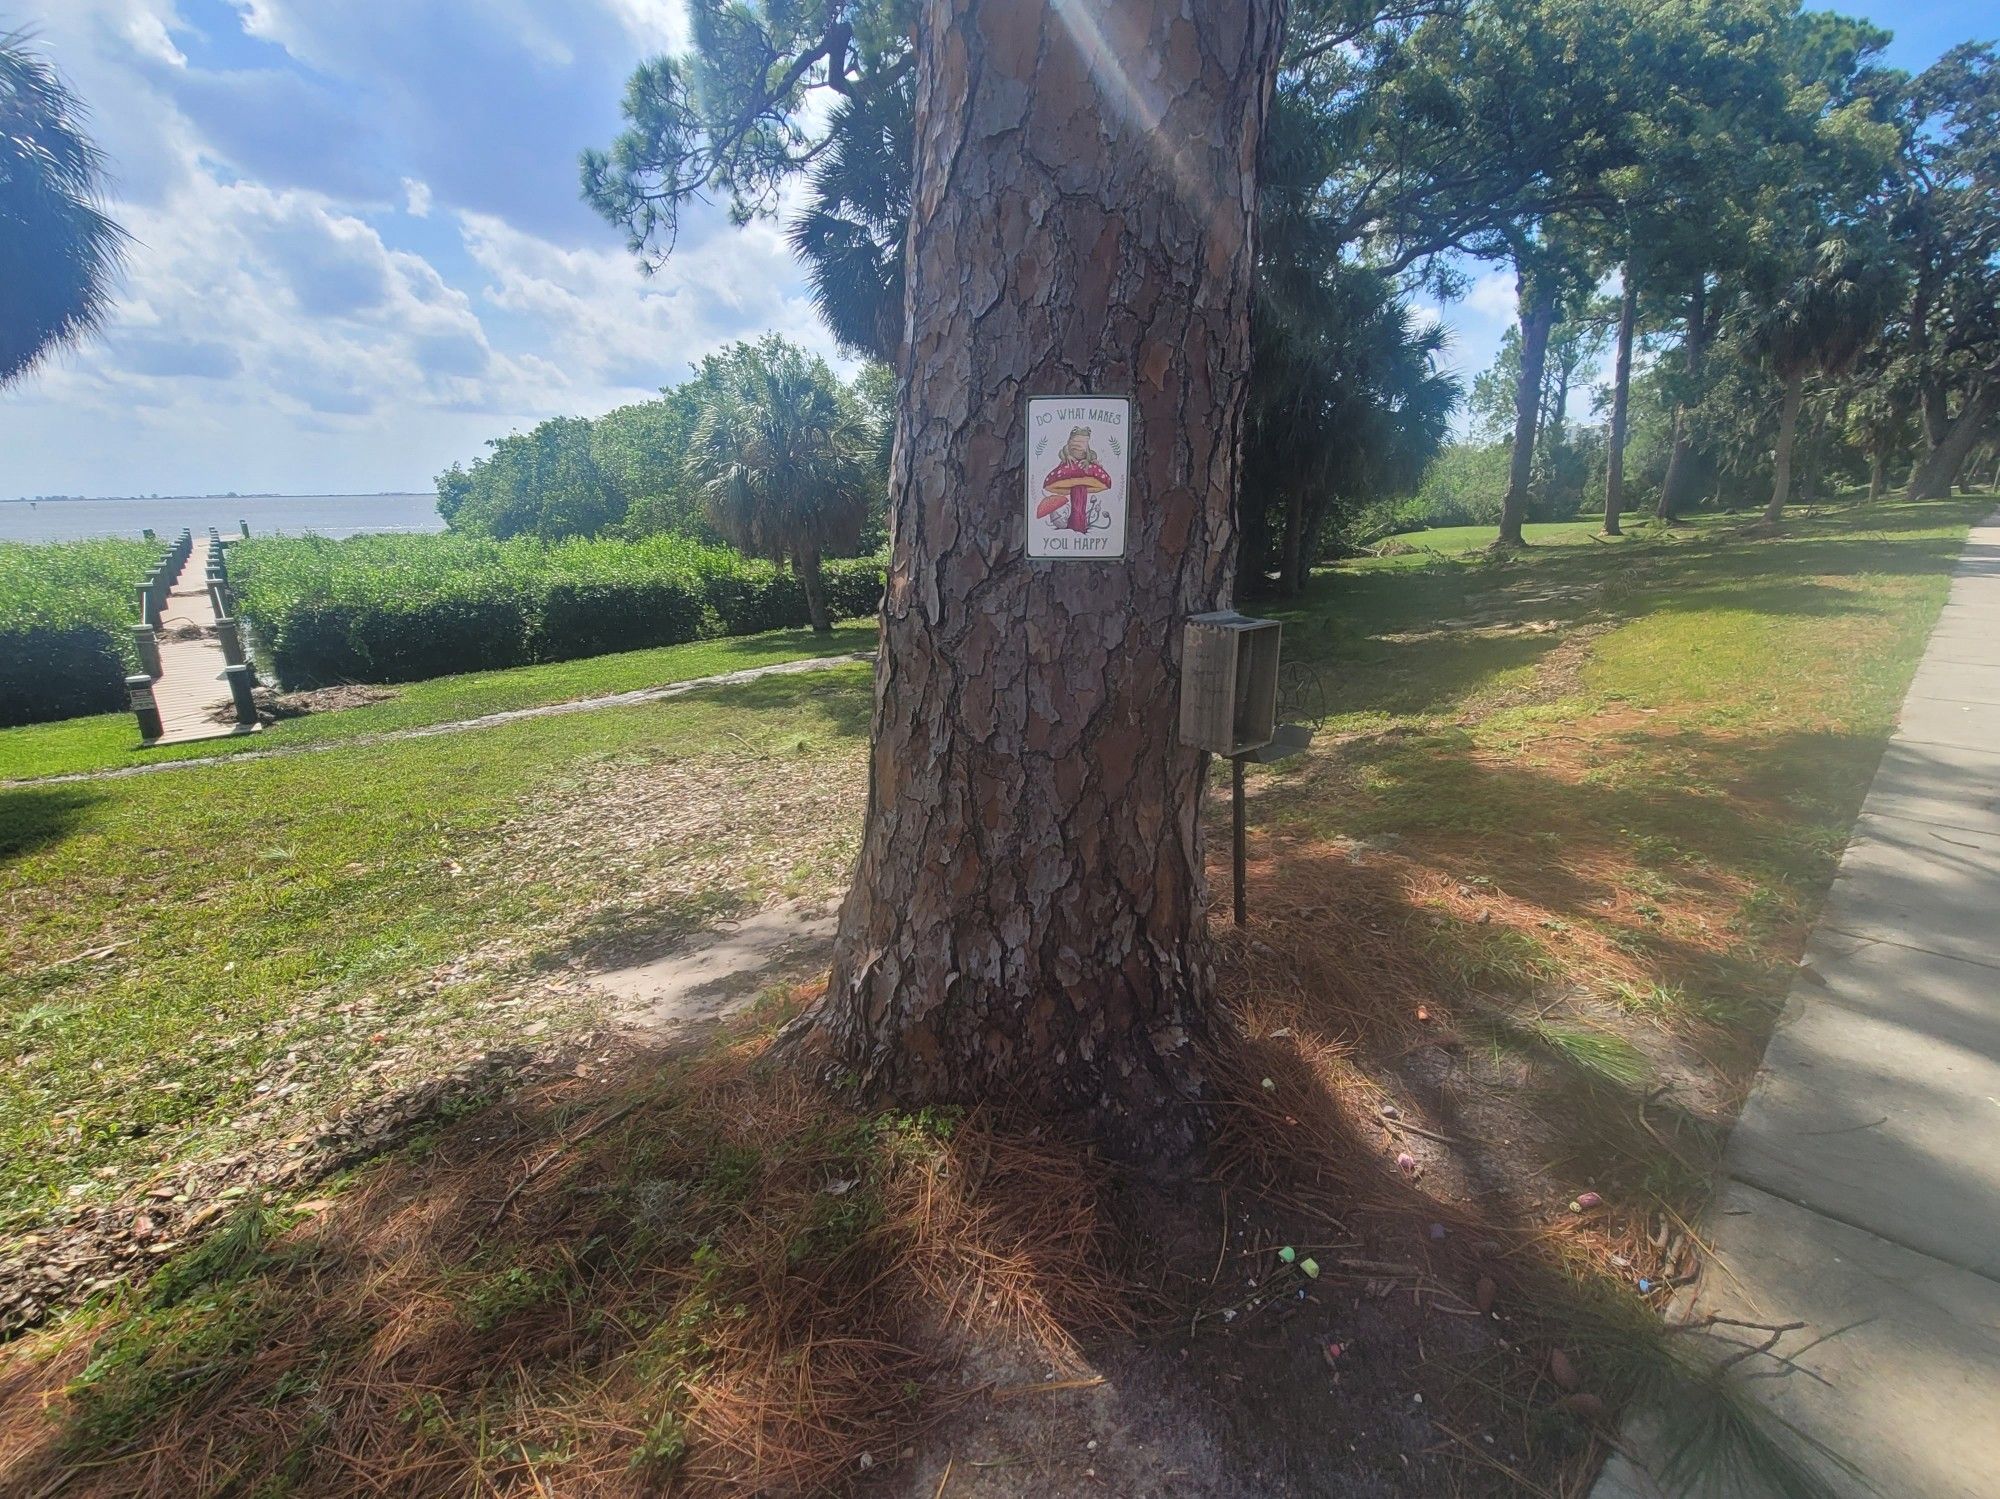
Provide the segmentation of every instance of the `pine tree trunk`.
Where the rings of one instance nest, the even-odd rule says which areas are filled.
[[[1269,595],[1271,586],[1267,575],[1270,569],[1270,520],[1267,500],[1263,509],[1254,506],[1248,493],[1239,489],[1236,525],[1239,550],[1236,594],[1240,598]]]
[[[2000,376],[2000,369],[1994,369],[1988,380],[1968,392],[1939,442],[1920,460],[1908,483],[1906,499],[1946,499],[1977,442],[1986,422],[2000,400],[2000,386],[1993,383],[1992,376]]]
[[[1524,545],[1523,527],[1532,477],[1535,446],[1547,347],[1555,316],[1553,286],[1524,269],[1519,272],[1519,294],[1521,337],[1521,369],[1515,392],[1516,415],[1507,491],[1503,497],[1497,544],[1506,548]]]
[[[1817,502],[1820,494],[1821,462],[1827,415],[1823,401],[1817,404],[1817,412],[1803,447],[1800,465],[1799,502],[1809,505]]]
[[[1560,458],[1566,432],[1567,412],[1571,372],[1565,368],[1558,371],[1553,395],[1547,407],[1547,416],[1538,419],[1539,430],[1538,439],[1541,455],[1539,482],[1544,500],[1551,507],[1556,502]]]
[[[1117,1151],[1160,1160],[1186,1152],[1202,1132],[1196,1042],[1207,1026],[1206,896],[1199,815],[1207,758],[1177,741],[1182,621],[1230,598],[1233,518],[1248,372],[1256,165],[1281,40],[1282,0],[1222,0],[1189,8],[1112,0],[1087,6],[1024,6],[1009,0],[923,0],[918,30],[917,139],[906,295],[908,338],[891,484],[892,535],[863,844],[815,1030],[831,1069],[904,1104],[993,1100],[1082,1121]],[[1132,399],[1127,554],[1120,562],[1029,561],[1024,555],[1025,397],[1078,392]]]
[[[1871,454],[1868,498],[1870,502],[1878,501],[1884,492],[1886,484],[1887,453],[1885,447],[1877,447]]]
[[[1604,531],[1607,535],[1622,535],[1620,520],[1623,508],[1624,460],[1627,428],[1632,348],[1636,318],[1637,284],[1633,268],[1629,259],[1623,269],[1623,285],[1614,366],[1613,403],[1608,436]]]
[[[1787,376],[1782,403],[1775,452],[1772,496],[1764,512],[1764,523],[1775,525],[1780,521],[1789,496],[1792,462],[1798,417],[1803,397],[1803,372],[1797,372]]]
[[[1287,497],[1280,569],[1280,593],[1285,596],[1294,596],[1301,590],[1303,571],[1302,558],[1305,546],[1305,506],[1303,492],[1295,488]]]
[[[1920,394],[1920,412],[1926,454],[1934,450],[1946,440],[1951,426],[1947,401],[1947,392],[1942,383],[1934,379],[1926,379],[1922,384]]]
[[[810,624],[813,631],[820,634],[831,634],[831,622],[825,595],[820,554],[817,549],[807,549],[794,557],[794,567],[805,595]]]
[[[1302,507],[1301,544],[1294,593],[1302,593],[1310,583],[1313,565],[1320,555],[1319,544],[1321,529],[1329,503],[1323,491],[1319,496],[1306,502]]]
[[[1675,405],[1670,454],[1655,512],[1656,518],[1666,524],[1675,523],[1683,507],[1683,492],[1692,479],[1694,456],[1692,449],[1692,419],[1689,403],[1684,400]],[[1698,379],[1701,370],[1707,334],[1705,277],[1698,277],[1690,297],[1684,351],[1684,371],[1690,386]]]

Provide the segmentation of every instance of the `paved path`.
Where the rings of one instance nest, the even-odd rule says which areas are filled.
[[[1693,1311],[1808,1325],[1786,1342],[1799,1368],[1756,1381],[1771,1409],[1857,1468],[1859,1476],[1828,1468],[1834,1493],[1913,1499],[2000,1497],[2000,514],[1973,531],[1850,843],[1789,1003],[1727,1150],[1725,1184],[1710,1220],[1715,1256],[1702,1280]],[[1660,1492],[1622,1458],[1607,1467],[1597,1499]]]
[[[242,731],[231,719],[218,719],[217,712],[233,701],[224,672],[227,663],[214,629],[216,618],[206,582],[208,560],[213,543],[208,536],[195,538],[192,550],[172,588],[161,619],[159,634],[162,671],[153,688],[164,731],[155,744],[174,744],[229,736]],[[188,630],[201,630],[200,636],[184,635]]]

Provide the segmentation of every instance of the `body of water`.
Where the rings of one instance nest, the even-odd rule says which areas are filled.
[[[433,532],[445,529],[432,493],[360,495],[124,498],[28,501],[0,500],[0,540],[34,542],[120,536],[137,539],[147,527],[166,539],[185,527],[200,535],[212,527],[226,535],[239,534],[240,523],[247,522],[253,535],[312,533],[335,537],[365,532]]]

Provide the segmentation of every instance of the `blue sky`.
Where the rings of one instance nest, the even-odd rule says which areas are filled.
[[[594,414],[678,380],[705,351],[771,327],[831,354],[775,223],[734,230],[717,214],[687,227],[665,271],[644,277],[613,230],[577,200],[576,153],[615,135],[622,82],[640,57],[679,46],[686,30],[677,0],[0,0],[0,30],[26,25],[84,98],[116,174],[116,213],[138,239],[107,335],[0,395],[0,494],[420,490],[447,463],[477,456],[485,439],[553,414]],[[1987,3],[1893,6],[1874,0],[1857,8],[1899,32],[1892,61],[1919,67],[1956,40],[1999,31]],[[1440,314],[1454,332],[1451,363],[1469,375],[1488,363],[1512,312],[1511,280],[1492,273]]]

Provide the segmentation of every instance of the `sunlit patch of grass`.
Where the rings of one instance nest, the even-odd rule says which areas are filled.
[[[506,725],[475,733],[230,765],[205,772],[0,791],[0,903],[9,912],[0,985],[0,1220],[19,1224],[108,1190],[96,1173],[184,1161],[246,1137],[228,1126],[291,1052],[304,1058],[323,1095],[338,1094],[383,1057],[382,1040],[457,1042],[505,1028],[507,1016],[489,1006],[510,959],[467,960],[499,934],[526,967],[542,943],[567,943],[601,906],[697,924],[707,902],[836,878],[848,856],[821,814],[792,829],[743,827],[676,886],[655,872],[693,865],[726,818],[700,809],[738,783],[807,786],[821,765],[848,776],[869,716],[867,669],[857,665],[804,679],[771,679],[674,701]],[[654,801],[683,786],[681,817],[636,851],[617,842],[634,826],[630,804],[585,825],[545,815],[562,806],[562,788],[622,760],[648,766]],[[532,850],[513,848],[510,831],[532,814],[550,825]],[[755,819],[756,798],[737,794],[729,805],[737,823]],[[454,964],[451,984],[429,982]]]
[[[1425,956],[1463,991],[1497,990],[1526,995],[1560,975],[1563,967],[1535,935],[1510,927],[1442,919],[1419,934],[1419,944]]]
[[[1627,1091],[1638,1088],[1652,1076],[1652,1069],[1641,1052],[1626,1038],[1597,1025],[1539,1015],[1517,1016],[1487,1006],[1471,1011],[1467,1021],[1497,1047],[1556,1064],[1565,1071],[1592,1084]]]
[[[842,622],[827,636],[794,629],[517,668],[457,675],[398,685],[392,700],[279,721],[257,735],[172,746],[136,754],[136,730],[130,713],[115,713],[0,730],[0,781],[81,773],[141,763],[203,759],[314,746],[540,705],[581,700],[811,658],[870,651],[875,646],[876,626],[872,620]]]
[[[1623,1013],[1674,1025],[1697,1023],[1727,1030],[1748,1029],[1767,1019],[1773,1007],[1770,996],[1758,990],[1730,990],[1675,983],[1620,983],[1612,984],[1609,997]]]

